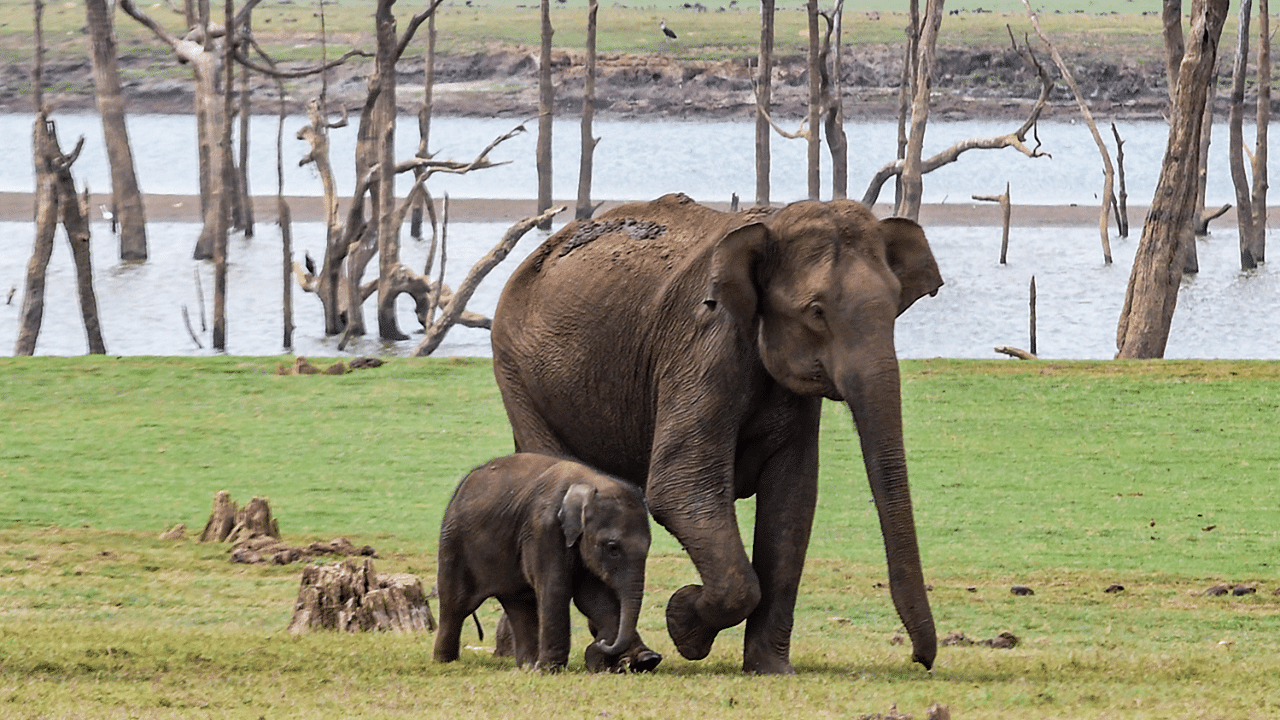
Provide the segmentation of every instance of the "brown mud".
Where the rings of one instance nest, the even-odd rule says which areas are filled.
[[[753,119],[752,60],[680,61],[665,55],[602,54],[597,60],[596,109],[599,116],[609,118]],[[1037,75],[1012,48],[939,47],[930,116],[943,119],[1024,119],[1041,91]],[[537,48],[496,48],[485,51],[437,57],[434,113],[446,116],[532,118],[537,114]],[[1066,60],[1093,113],[1106,118],[1160,118],[1167,101],[1162,58],[1105,58],[1069,54]],[[902,51],[899,45],[859,45],[846,47],[843,77],[845,117],[850,121],[897,117]],[[125,52],[119,59],[130,113],[189,113],[193,109],[192,80],[169,56]],[[58,112],[94,110],[90,62],[87,58],[54,57],[45,66],[46,102]],[[783,56],[776,59],[773,92],[774,116],[793,120],[804,116],[808,92],[805,59],[800,56]],[[586,68],[582,52],[555,51],[556,113],[567,118],[579,115]],[[328,75],[326,96],[331,107],[358,110],[365,99],[367,64],[339,68]],[[31,111],[31,69],[28,62],[0,66],[0,112]],[[398,101],[403,112],[415,113],[421,105],[423,76],[421,57],[407,58],[398,67]],[[298,112],[321,91],[320,78],[285,81],[287,111]],[[251,89],[256,113],[276,113],[280,104],[275,84],[254,74]],[[1064,83],[1058,82],[1043,117],[1079,117],[1075,101]]]

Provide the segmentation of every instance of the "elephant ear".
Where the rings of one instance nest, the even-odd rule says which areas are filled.
[[[755,274],[757,264],[764,253],[769,239],[769,230],[761,223],[750,223],[729,232],[717,242],[712,254],[710,265],[710,286],[704,304],[713,311],[722,306],[733,317],[743,323],[749,322],[757,313],[758,295]]]
[[[558,517],[565,537],[566,547],[572,547],[577,543],[582,534],[586,519],[587,508],[595,493],[595,489],[587,484],[578,483],[569,487],[563,499],[558,513]]]
[[[935,296],[943,281],[936,262],[922,228],[914,221],[903,218],[889,218],[879,222],[885,238],[887,262],[901,284],[901,289],[898,315],[906,311],[916,300],[925,295]]]

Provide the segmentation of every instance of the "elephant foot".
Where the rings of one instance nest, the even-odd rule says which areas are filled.
[[[662,655],[642,645],[636,647],[620,656],[609,656],[600,649],[598,644],[593,642],[587,648],[585,652],[585,665],[589,671],[599,673],[652,672],[661,663]]]
[[[651,672],[656,669],[662,659],[662,655],[648,648],[644,649],[629,659],[629,668],[631,672]]]
[[[696,603],[702,591],[702,585],[686,585],[673,594],[667,605],[666,614],[668,633],[683,658],[690,660],[701,660],[709,654],[719,630],[705,625],[699,616],[696,607]]]

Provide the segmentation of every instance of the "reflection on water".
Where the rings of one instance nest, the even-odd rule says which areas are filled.
[[[1000,228],[934,226],[926,229],[946,283],[935,298],[923,297],[898,320],[897,343],[900,358],[993,358],[996,345],[1029,346],[1028,288],[1032,275],[1037,279],[1038,349],[1042,358],[1109,359],[1114,355],[1116,327],[1138,238],[1112,240],[1114,265],[1104,266],[1095,227],[1012,228],[1007,266],[999,265]],[[211,318],[212,265],[189,259],[199,228],[191,223],[153,224],[150,229],[151,259],[143,265],[120,265],[108,227],[93,225],[95,280],[107,352],[117,355],[210,355],[210,331],[201,331],[196,275],[204,289],[205,316]],[[1200,274],[1184,279],[1166,356],[1172,358],[1243,358],[1280,359],[1280,335],[1274,328],[1280,313],[1280,274],[1268,264],[1253,272],[1240,272],[1235,230],[1224,230],[1199,242]],[[277,229],[263,223],[256,239],[233,238],[229,250],[227,349],[233,355],[269,356],[282,353],[281,256]],[[79,355],[88,350],[74,292],[73,267],[65,239],[59,233],[50,267],[44,319],[36,355]],[[33,232],[31,223],[0,223],[0,295],[17,288],[11,305],[0,305],[0,354],[12,356]],[[481,223],[451,225],[447,282],[455,286],[472,264],[500,238],[507,224]],[[294,288],[294,353],[311,356],[338,356],[337,338],[325,338],[319,300]],[[524,237],[510,257],[487,278],[471,302],[470,310],[490,315],[509,272],[548,235],[534,230]],[[488,332],[454,327],[437,355],[489,355]],[[421,338],[386,344],[372,335],[350,344],[347,354],[407,355]],[[323,226],[317,222],[294,224],[295,260],[306,250],[318,259],[323,253]],[[405,236],[401,256],[407,266],[421,268],[428,248]],[[400,328],[407,333],[418,329],[408,297],[398,303]],[[197,348],[183,324],[182,306],[186,305],[205,348]],[[376,297],[365,305],[366,323],[375,328]]]

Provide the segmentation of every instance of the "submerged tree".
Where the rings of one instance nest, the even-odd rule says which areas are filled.
[[[1267,170],[1267,127],[1270,117],[1270,45],[1268,7],[1267,0],[1260,0],[1258,9],[1259,29],[1256,142],[1251,161],[1246,162],[1243,132],[1244,101],[1249,49],[1252,0],[1242,0],[1239,10],[1237,44],[1233,72],[1229,117],[1229,164],[1236,197],[1241,269],[1252,269],[1265,259]]]
[[[96,102],[103,125],[105,145],[112,179],[111,208],[114,223],[119,229],[119,258],[125,261],[144,261],[148,257],[144,203],[137,179],[125,118],[125,105],[117,64],[117,51],[112,14],[113,5],[109,5],[108,0],[85,0],[86,18],[90,34]]]
[[[1209,80],[1216,64],[1219,39],[1228,9],[1228,0],[1195,0],[1192,5],[1190,30],[1178,71],[1178,79],[1170,120],[1169,136],[1159,178],[1137,250],[1117,331],[1117,358],[1163,358],[1168,339],[1182,274],[1183,237],[1191,232],[1195,212],[1196,176],[1200,162],[1199,143]]]

